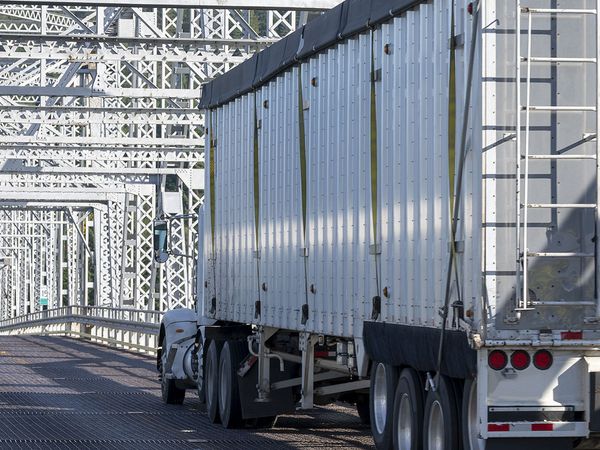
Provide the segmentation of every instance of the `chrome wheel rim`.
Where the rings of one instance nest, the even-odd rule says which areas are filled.
[[[427,431],[428,435],[429,450],[444,450],[444,427],[445,429],[444,417],[441,405],[437,399],[432,404],[430,411],[428,427]]]
[[[386,369],[384,364],[379,363],[376,368],[374,376],[375,376],[374,384],[373,401],[375,425],[378,432],[383,433],[386,425],[387,409],[387,396]]]
[[[399,448],[401,450],[412,450],[412,409],[409,395],[407,393],[403,393],[400,402],[398,411],[397,432]]]

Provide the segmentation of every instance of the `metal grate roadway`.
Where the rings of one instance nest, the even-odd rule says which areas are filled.
[[[253,449],[372,448],[368,427],[361,425],[353,409],[336,406],[318,409],[314,412],[280,417],[272,430],[225,430],[219,425],[212,425],[200,411],[201,406],[194,391],[188,391],[184,406],[163,405],[153,359],[72,339],[57,337],[30,337],[0,336],[0,449],[225,449],[230,450],[238,448]]]

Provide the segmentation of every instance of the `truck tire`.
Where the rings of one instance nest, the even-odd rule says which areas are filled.
[[[195,368],[197,376],[196,381],[196,390],[200,403],[204,405],[205,403],[205,376],[204,372],[205,360],[204,350],[203,346],[200,346],[195,355],[194,359],[196,366]]]
[[[478,426],[477,393],[477,384],[476,379],[467,379],[465,383],[462,397],[461,420],[461,425],[463,441],[463,446],[464,450],[486,450],[486,441],[479,438]]]
[[[208,347],[205,364],[205,400],[208,418],[213,423],[218,423],[220,419],[218,401],[218,387],[219,383],[218,379],[219,357],[222,345],[222,343],[214,340],[212,340]]]
[[[167,356],[167,352],[163,351],[161,358],[161,394],[163,402],[167,404],[177,404],[179,405],[183,403],[185,396],[185,389],[179,388],[176,384],[175,380],[167,378],[166,362]],[[164,338],[161,344],[164,350]]]
[[[457,409],[453,382],[448,377],[441,375],[439,379],[437,388],[434,392],[431,388],[428,392],[424,410],[423,445],[423,450],[452,450],[459,449],[458,428],[458,421],[456,413]]]
[[[393,442],[392,434],[393,422],[393,406],[396,387],[398,376],[398,371],[396,367],[384,363],[374,362],[371,374],[370,385],[370,418],[372,435],[377,448],[381,450],[387,450],[392,448]]]
[[[423,388],[421,379],[418,373],[412,368],[406,368],[401,371],[396,390],[393,411],[394,411],[392,432],[394,449],[403,450],[418,450],[422,449],[423,411]]]
[[[246,355],[247,351],[247,345],[238,340],[229,340],[224,345],[221,351],[219,363],[218,403],[220,416],[222,425],[226,428],[234,428],[239,427],[242,423],[242,413],[237,371],[240,364]]]

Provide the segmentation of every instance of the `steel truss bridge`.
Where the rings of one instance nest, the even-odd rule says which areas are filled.
[[[16,5],[0,1],[0,333],[53,333],[92,337],[96,341],[150,352],[163,310],[192,306],[197,220],[193,214],[203,202],[203,117],[197,106],[202,85],[290,32],[319,11],[333,7],[340,0],[101,0],[96,2],[71,0],[30,0]],[[153,263],[152,224],[156,217],[171,217],[172,252],[193,257],[173,257],[164,265]]]

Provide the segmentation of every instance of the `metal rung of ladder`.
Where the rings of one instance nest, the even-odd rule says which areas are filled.
[[[597,155],[567,154],[569,155],[559,154],[557,155],[529,155],[529,159],[542,160],[595,160]]]
[[[562,63],[596,63],[596,58],[588,58],[558,57],[533,57],[529,58],[525,57],[521,57],[521,60],[524,62],[530,61],[531,62]]]
[[[534,301],[530,303],[533,306],[548,306],[552,307],[577,306],[595,306],[597,302],[593,301],[569,301],[565,300],[563,301],[557,300],[559,301]]]
[[[573,257],[582,258],[591,257],[595,257],[595,253],[573,252],[527,252],[527,256],[534,257],[549,257],[558,258]]]
[[[550,204],[534,203],[526,205],[529,208],[545,208],[549,209],[556,208],[570,208],[591,209],[595,209],[597,205],[593,204]]]
[[[526,14],[530,13],[531,14],[590,14],[594,15],[598,12],[594,9],[570,9],[558,8],[560,9],[552,8],[536,8],[522,7],[521,12]]]
[[[524,111],[537,111],[574,112],[585,112],[587,111],[592,112],[596,111],[596,107],[592,106],[558,106],[536,105],[524,105],[520,108]]]

